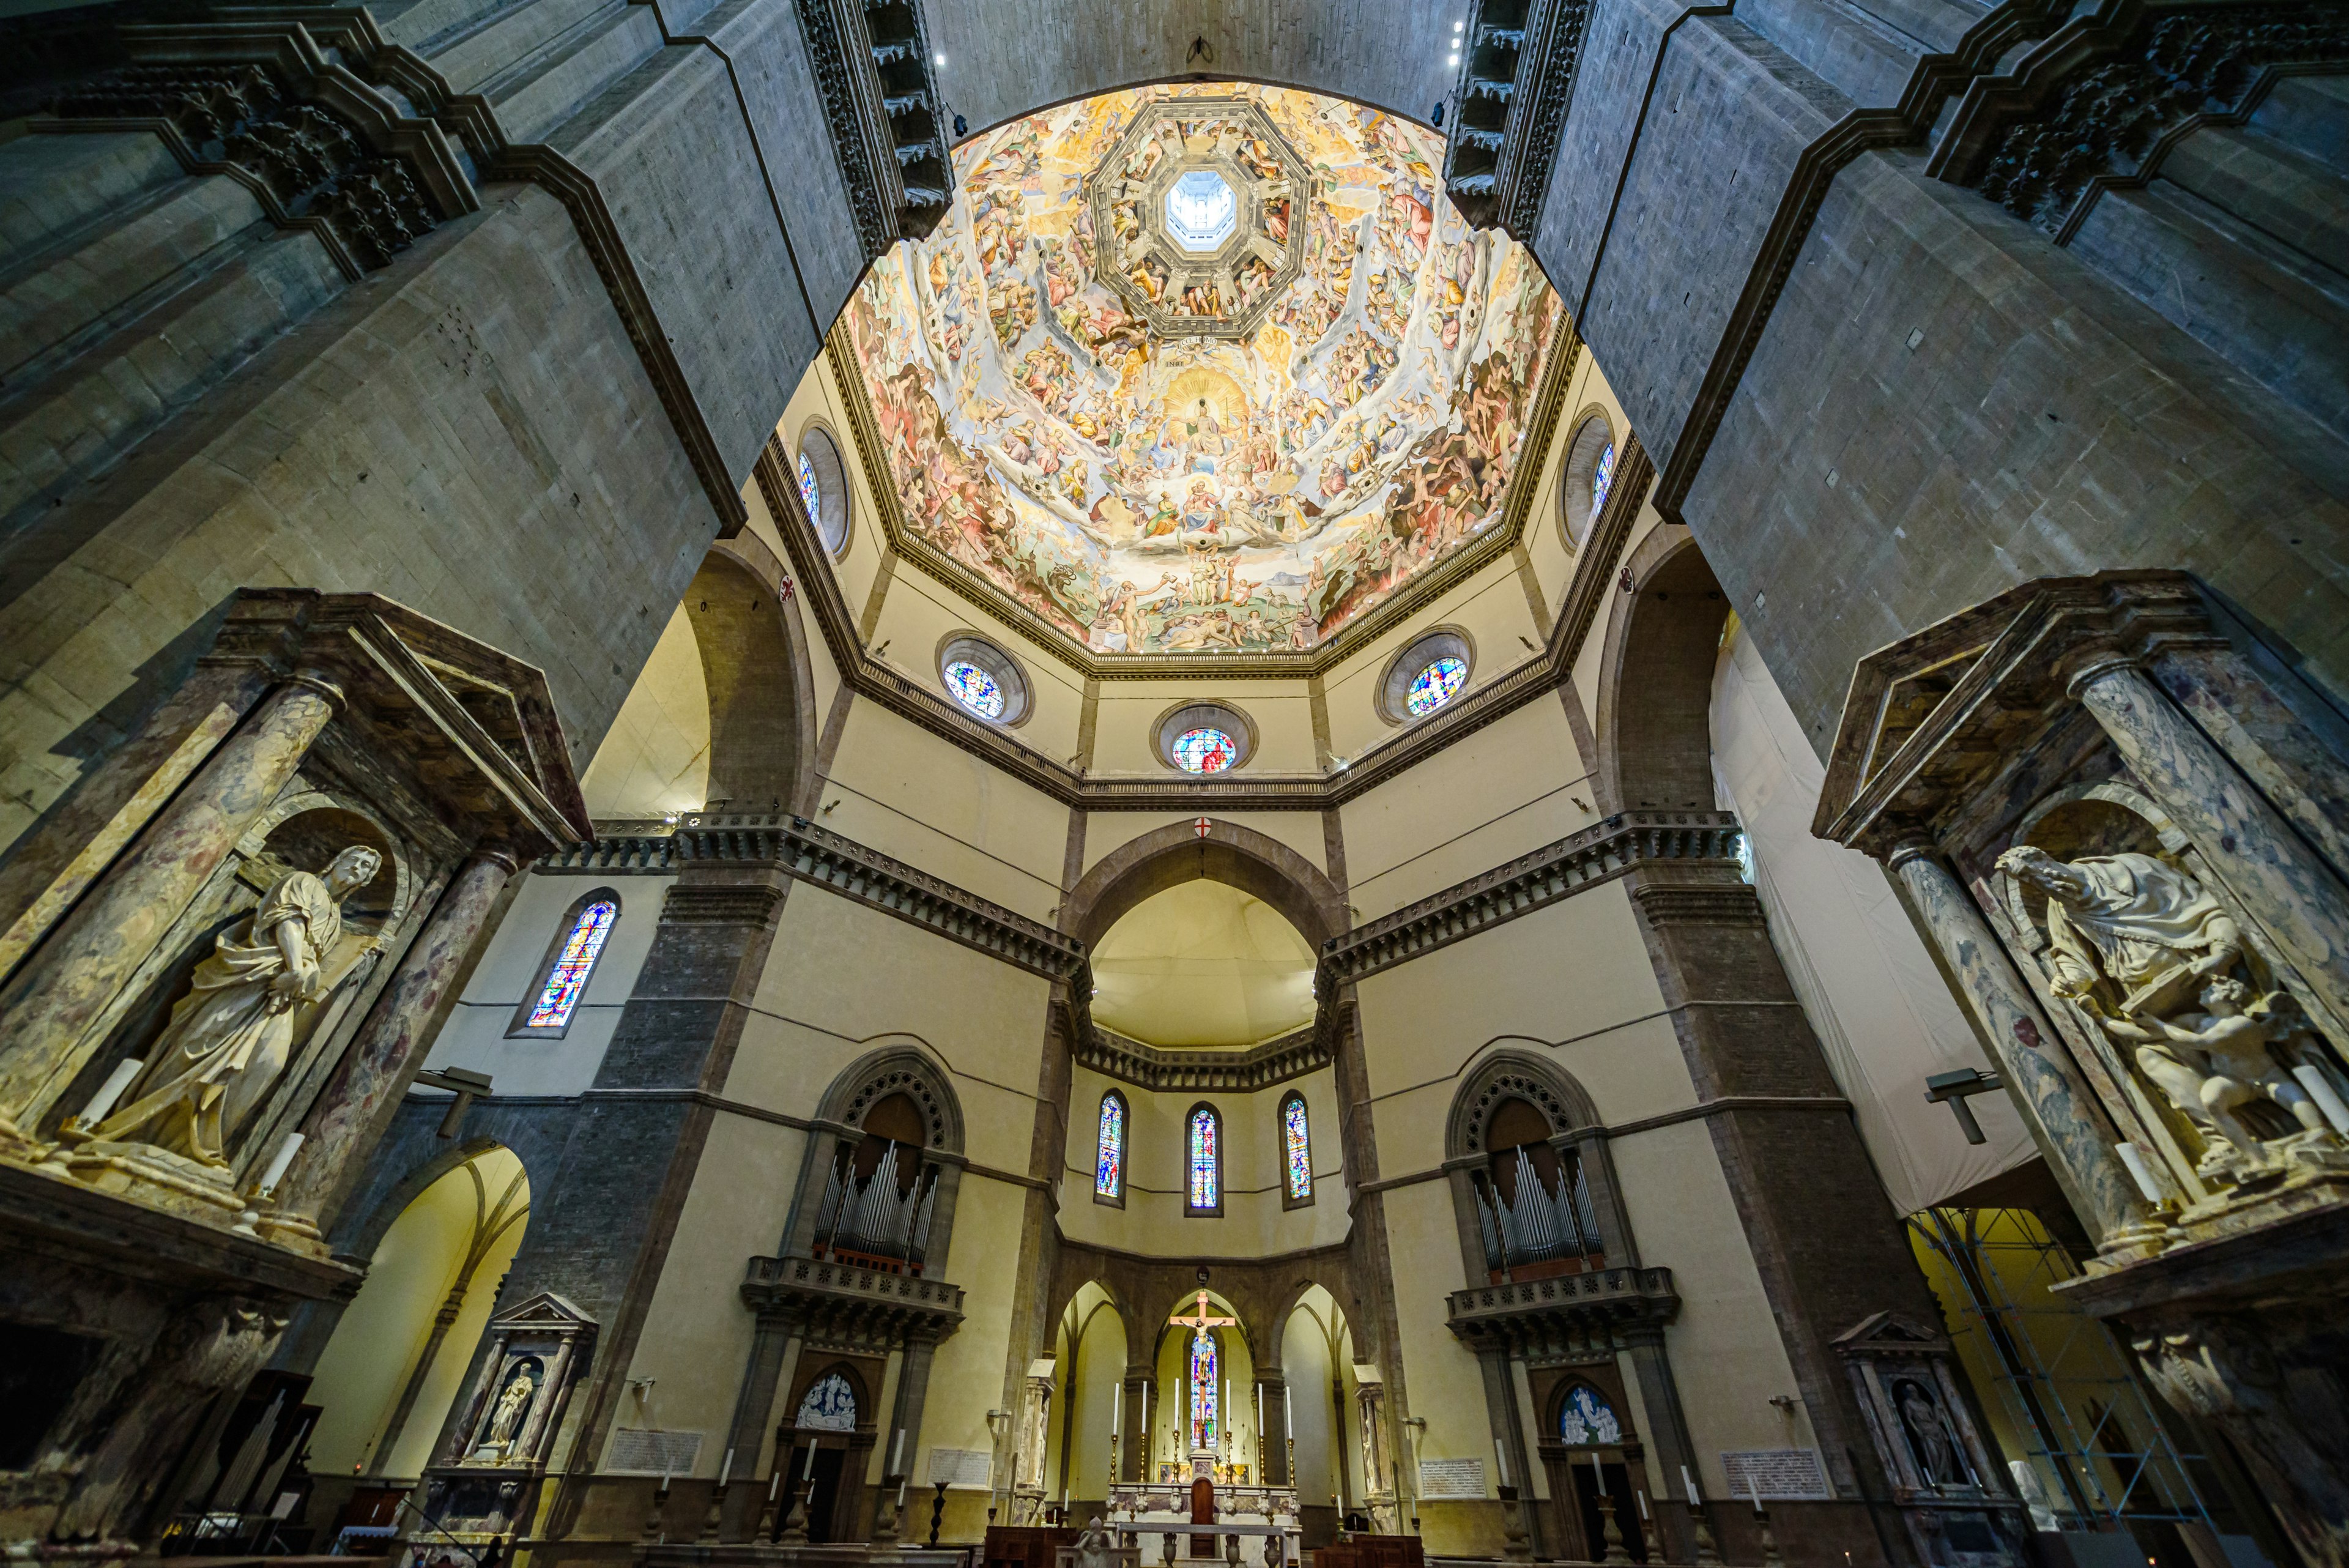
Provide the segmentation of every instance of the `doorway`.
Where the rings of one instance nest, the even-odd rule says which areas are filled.
[[[816,1439],[812,1465],[813,1490],[808,1504],[808,1533],[810,1543],[834,1543],[845,1538],[835,1531],[835,1521],[843,1521],[843,1479],[847,1451],[843,1447],[826,1445]],[[809,1474],[808,1442],[793,1441],[789,1454],[787,1473],[798,1485],[804,1486],[803,1476]],[[787,1515],[791,1501],[787,1496],[781,1503]]]
[[[1619,1457],[1599,1455],[1597,1469],[1593,1465],[1594,1451],[1585,1450],[1562,1466],[1569,1486],[1563,1494],[1557,1486],[1559,1467],[1552,1468],[1553,1495],[1571,1498],[1570,1506],[1564,1507],[1568,1557],[1583,1562],[1602,1563],[1607,1560],[1606,1515],[1600,1505],[1602,1478],[1605,1496],[1613,1509],[1613,1521],[1623,1548],[1634,1563],[1646,1563],[1649,1560],[1629,1468]]]

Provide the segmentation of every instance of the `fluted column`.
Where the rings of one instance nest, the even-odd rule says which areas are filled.
[[[366,1160],[421,1061],[430,1031],[518,863],[503,846],[475,850],[457,873],[407,951],[304,1126],[305,1142],[275,1194],[274,1210],[261,1221],[261,1232],[274,1239],[314,1242]]]
[[[93,1026],[254,823],[282,792],[342,701],[340,691],[323,678],[305,673],[283,683],[227,741],[150,826],[127,856],[43,944],[0,1002],[0,1143],[23,1137],[100,1044]]]
[[[1923,840],[1909,840],[1897,846],[1886,863],[1903,884],[1952,972],[1961,980],[1965,1000],[1996,1051],[2002,1075],[2080,1218],[2107,1251],[2147,1243],[2159,1235],[2159,1227],[2149,1224],[2137,1191],[2115,1153],[2095,1098],[2068,1059],[2063,1043],[1970,894]]]
[[[2072,677],[2070,691],[2096,719],[2122,757],[2172,817],[2190,833],[2200,854],[2250,914],[2257,919],[2339,1019],[2349,1019],[2349,889],[2345,889],[2279,812],[2245,780],[2213,742],[2134,664],[2115,656],[2088,665]]]

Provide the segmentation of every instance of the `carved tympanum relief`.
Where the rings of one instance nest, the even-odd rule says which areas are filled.
[[[2339,1064],[2295,998],[2245,940],[2242,924],[2193,873],[2154,855],[2131,851],[2061,859],[2037,845],[2020,844],[2000,855],[1995,867],[2023,893],[2025,909],[2044,898],[2047,946],[2041,958],[2053,993],[2073,1006],[2114,1045],[2175,1114],[2182,1147],[2202,1182],[2265,1188],[2294,1167],[2349,1168],[2349,1157],[2325,1102],[2337,1112],[2344,1101]]]
[[[337,854],[322,875],[296,869],[279,877],[251,913],[216,935],[212,953],[196,967],[190,994],[180,1002],[121,1105],[92,1130],[99,1143],[143,1144],[220,1173],[229,1170],[231,1148],[283,1073],[293,1053],[303,1004],[316,1004],[369,964],[379,948],[372,938],[335,974],[326,970],[343,934],[343,901],[375,879],[384,866],[379,851],[357,845]]]

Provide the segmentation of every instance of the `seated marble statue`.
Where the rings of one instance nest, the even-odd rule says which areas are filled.
[[[99,1140],[142,1142],[216,1169],[228,1168],[227,1145],[262,1101],[292,1055],[297,1002],[316,1002],[326,992],[323,966],[341,932],[341,901],[376,878],[382,858],[374,848],[354,846],[336,856],[323,876],[295,869],[270,887],[252,913],[218,934],[212,953],[195,968],[192,992],[178,1004],[122,1106],[92,1131]]]
[[[1100,1515],[1095,1515],[1074,1544],[1074,1561],[1077,1568],[1111,1568],[1115,1562],[1114,1541]]]
[[[2100,979],[2110,979],[2120,990],[2119,1012],[2131,1015],[2164,1005],[2205,975],[2223,974],[2242,954],[2241,932],[2235,920],[2189,874],[2137,852],[2060,861],[2038,846],[2024,845],[2008,849],[1995,863],[1998,870],[2046,895],[2052,977],[2056,993],[2084,1002],[2091,998]]]

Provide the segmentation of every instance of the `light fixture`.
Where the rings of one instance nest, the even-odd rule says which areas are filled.
[[[942,68],[947,63],[947,57],[941,52],[934,55],[934,65]]]

